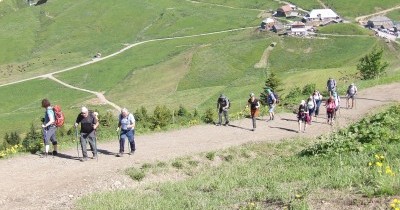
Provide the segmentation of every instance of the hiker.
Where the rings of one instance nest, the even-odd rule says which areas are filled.
[[[330,95],[330,97],[335,90],[336,92],[337,85],[336,87],[336,82],[333,78],[329,78],[327,82],[327,89]]]
[[[250,98],[248,100],[248,104],[246,106],[247,109],[250,105],[250,113],[251,115],[253,128],[252,131],[255,131],[256,127],[256,118],[258,117],[260,104],[259,100],[256,98],[254,93],[250,93]]]
[[[346,107],[351,109],[353,108],[355,103],[354,104],[355,100],[355,95],[356,95],[358,90],[357,89],[357,88],[353,82],[352,85],[351,83],[347,90],[346,99]],[[351,107],[349,101],[351,98]]]
[[[267,101],[269,108],[269,112],[270,120],[274,120],[274,109],[276,105],[277,101],[277,100],[274,93],[269,89],[267,89],[268,96],[267,97]]]
[[[88,141],[90,147],[93,154],[92,160],[93,159],[97,157],[96,136],[96,130],[99,124],[97,116],[93,113],[89,112],[89,111],[86,107],[82,107],[81,109],[81,113],[77,116],[75,124],[76,129],[80,122],[81,126],[80,133],[80,141],[82,152],[83,157],[81,159],[82,163],[83,162],[88,160],[87,147],[87,143]]]
[[[310,118],[310,124],[312,120],[312,116],[315,111],[316,107],[316,103],[312,95],[310,95],[306,102],[309,116]]]
[[[308,110],[308,108],[307,104],[305,100],[302,100],[299,106],[297,114],[298,122],[298,133],[301,132],[302,122],[304,125],[303,130],[303,134],[306,130],[307,124],[308,123],[310,122],[310,118]]]
[[[124,152],[125,139],[127,138],[129,142],[131,150],[129,151],[128,155],[133,155],[136,149],[135,144],[134,138],[135,130],[134,131],[135,125],[135,119],[133,115],[134,114],[129,113],[127,109],[123,108],[120,115],[119,116],[119,120],[117,129],[117,133],[120,129],[119,139],[120,147],[118,157],[122,157]]]
[[[327,115],[327,123],[331,125],[333,124],[333,121],[336,110],[336,106],[334,97],[332,96],[330,96],[326,102],[325,104]]]
[[[223,125],[229,125],[229,120],[228,111],[230,106],[230,102],[228,98],[223,94],[221,94],[217,101],[217,108],[218,112],[219,120],[217,124],[217,126],[220,126],[222,123],[222,115],[223,115],[225,119],[225,124]]]
[[[335,112],[334,119],[336,116],[336,112],[339,111],[340,105],[340,97],[338,93],[337,92],[333,92],[332,94],[335,104]]]
[[[47,157],[49,152],[50,144],[49,146],[50,142],[49,142],[50,140],[53,146],[53,153],[52,151],[53,156],[59,155],[58,154],[57,149],[57,145],[56,134],[57,128],[55,124],[55,114],[49,100],[47,99],[43,99],[41,103],[43,109],[44,107],[45,111],[45,115],[43,119],[42,120],[42,129],[45,148],[45,157]]]
[[[317,118],[319,114],[319,109],[322,102],[323,97],[318,90],[315,90],[312,96],[313,96],[313,98],[315,101],[316,105],[314,113],[314,116]]]

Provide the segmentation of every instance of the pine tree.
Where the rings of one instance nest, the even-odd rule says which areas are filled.
[[[268,89],[274,92],[278,92],[283,90],[279,88],[281,84],[281,82],[273,72],[271,72],[265,83],[265,85],[263,89],[263,91],[260,96],[261,101],[263,105],[267,104],[268,98]]]
[[[383,51],[382,49],[378,50],[375,47],[372,52],[368,54],[361,58],[357,66],[357,68],[360,72],[362,79],[367,80],[376,78],[383,74],[388,66],[388,62],[384,62],[380,61],[382,60]]]

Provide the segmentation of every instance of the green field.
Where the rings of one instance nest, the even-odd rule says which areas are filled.
[[[365,0],[356,1],[340,0],[322,0],[326,6],[333,9],[338,12],[341,16],[348,18],[352,18],[364,15],[366,15],[381,11],[387,9],[400,5],[400,2],[397,0],[381,0],[377,1]]]
[[[400,22],[400,9],[398,9],[393,11],[392,11],[386,14],[387,17],[391,18],[392,21],[396,22]]]

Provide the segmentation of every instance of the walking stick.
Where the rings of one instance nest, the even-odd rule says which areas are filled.
[[[78,132],[76,127],[75,129],[76,138],[77,144],[76,143],[77,147],[77,150],[78,158],[80,158],[79,149],[79,145]]]

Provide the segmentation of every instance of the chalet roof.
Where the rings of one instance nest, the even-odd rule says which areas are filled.
[[[281,10],[286,13],[287,12],[289,12],[293,10],[292,6],[290,5],[285,5],[279,8],[281,9]]]
[[[268,24],[269,23],[274,23],[275,21],[275,20],[271,18],[267,18],[262,21],[263,22]]]
[[[328,18],[335,18],[339,16],[332,10],[330,9],[315,9],[311,11],[309,15],[309,18],[314,18],[312,19],[319,18],[323,18],[321,19]],[[321,17],[318,16],[320,15]]]
[[[296,21],[292,23],[291,26],[305,26],[305,23],[304,23],[300,21]]]

